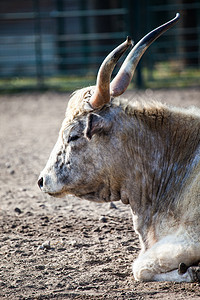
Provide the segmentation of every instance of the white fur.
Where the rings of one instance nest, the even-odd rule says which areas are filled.
[[[189,267],[187,272],[182,275],[178,273],[178,265],[182,262],[189,266],[194,263],[198,260],[200,260],[200,243],[199,238],[192,233],[192,229],[186,231],[184,227],[182,227],[175,234],[166,236],[158,242],[145,252],[141,252],[138,258],[134,261],[133,266],[133,273],[136,280],[141,281],[165,281],[188,282],[193,282],[194,278],[193,273]]]

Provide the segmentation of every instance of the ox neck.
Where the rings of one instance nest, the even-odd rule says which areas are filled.
[[[175,216],[176,212],[176,205],[192,172],[200,163],[200,135],[199,131],[200,125],[200,119],[197,117],[185,117],[179,113],[165,109],[161,112],[157,110],[149,112],[144,110],[143,113],[134,111],[134,115],[131,120],[131,126],[127,126],[129,131],[125,133],[133,137],[127,141],[127,150],[130,154],[129,167],[132,179],[128,186],[130,191],[132,188],[130,203],[134,214],[143,216],[141,222],[145,222],[149,227],[153,216],[157,214],[168,215],[170,214]]]

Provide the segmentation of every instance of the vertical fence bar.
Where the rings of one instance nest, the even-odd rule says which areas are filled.
[[[141,1],[137,0],[133,1],[129,0],[125,2],[127,6],[128,14],[128,16],[127,16],[129,20],[128,25],[129,23],[129,31],[130,35],[135,43],[137,43],[141,37],[141,29],[140,31],[142,19],[141,17],[140,2]],[[138,88],[142,88],[144,85],[143,76],[142,71],[141,62],[139,62],[136,71],[136,85]]]
[[[44,87],[44,75],[43,68],[42,49],[42,45],[41,26],[40,5],[40,1],[38,0],[32,0],[34,1],[33,5],[34,3],[35,21],[34,19],[35,23],[35,52],[36,64],[36,68],[37,84],[39,89],[43,89]]]
[[[136,37],[138,42],[141,37],[143,35],[139,34],[141,33],[140,27],[141,29],[141,23],[140,23],[142,19],[141,16],[141,8],[140,1],[138,0],[136,1],[135,2],[135,9],[136,13],[135,14],[135,28],[137,28],[137,33],[138,33]],[[137,71],[136,84],[138,88],[142,88],[144,84],[143,80],[142,71],[141,62],[139,62],[137,67]]]
[[[84,65],[86,68],[89,67],[90,50],[87,53],[86,48],[88,49],[89,42],[86,40],[82,40],[82,46],[81,44],[82,49],[82,53],[84,60]],[[88,18],[84,17],[81,17],[81,29],[83,34],[87,33],[88,31],[88,25],[87,27],[88,22]],[[86,2],[85,0],[79,0],[79,6],[81,11],[86,11],[87,7]]]
[[[153,29],[152,23],[151,10],[151,5],[152,1],[150,0],[146,0],[146,18],[145,35],[149,30],[149,28]],[[147,83],[148,81],[152,81],[154,80],[153,75],[153,67],[154,63],[153,59],[154,59],[152,55],[151,59],[149,54],[147,54],[146,58],[147,76]],[[151,48],[148,50],[150,54],[151,52]]]
[[[63,18],[60,14],[61,13],[64,11],[64,4],[63,0],[56,0],[56,8],[59,14],[58,15],[57,20],[57,52],[59,60],[58,65],[58,69],[62,75],[65,70],[66,72],[67,67],[65,63],[66,56],[66,52],[65,47],[66,49],[66,44],[62,39],[62,37],[65,33],[65,23],[64,16]]]

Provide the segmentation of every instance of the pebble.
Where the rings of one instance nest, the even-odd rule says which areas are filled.
[[[45,268],[45,266],[43,265],[42,265],[35,266],[35,269],[38,270],[44,270]]]
[[[44,247],[41,245],[39,245],[37,249],[38,250],[44,250]]]
[[[112,201],[110,204],[110,209],[117,209],[117,207]]]
[[[70,240],[70,243],[73,247],[77,245],[77,241],[76,240],[72,240],[71,242]]]
[[[36,196],[32,194],[29,194],[29,197],[33,199],[37,197]]]
[[[37,249],[38,250],[50,249],[51,248],[50,243],[50,241],[45,241],[45,242],[41,244],[43,245],[39,245]]]
[[[3,286],[1,287],[6,286],[6,283],[1,280],[0,281],[0,286]]]
[[[99,221],[103,222],[104,223],[108,222],[107,221],[107,218],[105,216],[101,216],[99,219]]]
[[[14,210],[16,213],[21,214],[22,212],[20,208],[16,207]]]
[[[33,216],[34,214],[32,212],[28,211],[26,213],[27,216]]]
[[[50,249],[50,241],[48,240],[46,241],[41,245],[46,249]]]
[[[28,190],[24,187],[20,188],[19,189],[20,192],[24,192]]]
[[[44,204],[40,204],[39,207],[43,209],[47,206]]]

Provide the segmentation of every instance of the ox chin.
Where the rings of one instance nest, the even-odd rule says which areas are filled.
[[[56,198],[63,198],[68,195],[74,196],[79,198],[82,199],[90,201],[99,203],[103,203],[107,202],[116,201],[120,200],[120,195],[118,195],[118,197],[114,199],[110,191],[107,187],[101,185],[98,189],[94,191],[87,189],[81,191],[81,189],[77,190],[79,191],[73,189],[65,190],[64,189],[58,192],[48,192],[49,195]]]
[[[47,193],[51,196],[57,198],[64,198],[65,195],[66,197],[66,193],[64,192],[59,192],[57,193]]]
[[[95,192],[86,193],[82,194],[76,192],[72,192],[60,191],[62,192],[48,193],[48,194],[53,197],[58,198],[63,198],[67,196],[68,195],[74,196],[79,198],[91,201],[98,202],[108,202],[103,199],[99,199],[98,194]]]

